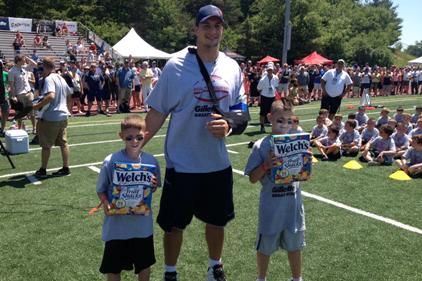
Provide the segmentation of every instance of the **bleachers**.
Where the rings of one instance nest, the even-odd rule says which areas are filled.
[[[78,36],[69,35],[62,37],[56,37],[48,33],[49,43],[52,49],[40,48],[36,48],[33,45],[33,41],[36,34],[35,32],[21,32],[24,38],[26,47],[21,47],[21,54],[26,55],[30,57],[32,54],[34,49],[36,49],[39,57],[50,56],[54,57],[56,64],[61,60],[66,60],[67,58],[66,50],[65,46],[65,42],[68,38],[73,46],[77,43]],[[14,40],[16,32],[8,31],[4,31],[0,30],[0,50],[3,55],[7,61],[13,61],[15,54],[14,49],[12,44]],[[79,61],[82,55],[78,55],[78,59]],[[87,46],[87,43],[84,44]]]

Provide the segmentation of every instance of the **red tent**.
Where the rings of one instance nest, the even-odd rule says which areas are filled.
[[[322,56],[315,51],[309,55],[300,60],[297,61],[298,64],[312,65],[319,64],[323,65],[328,64],[333,64],[333,61],[326,58]]]
[[[257,62],[260,64],[265,64],[269,62],[279,62],[280,60],[270,56],[267,56],[265,57],[259,61]]]

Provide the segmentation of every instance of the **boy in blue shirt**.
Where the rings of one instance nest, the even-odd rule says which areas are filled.
[[[274,252],[281,248],[287,251],[293,279],[295,281],[301,281],[301,252],[305,245],[304,233],[305,229],[304,211],[299,182],[294,182],[287,186],[276,186],[271,179],[270,170],[275,159],[272,151],[271,136],[267,136],[255,142],[245,169],[245,174],[249,176],[249,180],[253,183],[260,181],[262,187],[260,195],[258,235],[256,247],[257,251],[257,258],[258,276],[257,281],[265,281],[270,257]],[[293,112],[289,108],[285,108],[280,100],[272,103],[271,113],[267,116],[272,124],[272,134],[286,134],[292,125]]]
[[[340,136],[339,138],[341,143],[341,155],[344,156],[349,156],[354,157],[358,154],[359,150],[360,140],[360,136],[359,132],[355,129],[356,125],[356,120],[349,120],[351,119],[347,120],[345,124],[344,131]]]
[[[141,150],[145,133],[145,122],[139,115],[129,115],[121,122],[121,132],[118,134],[125,143],[125,148],[106,157],[103,163],[96,188],[97,194],[101,201],[105,215],[102,232],[102,238],[105,242],[105,248],[102,263],[100,269],[101,273],[107,274],[107,280],[111,281],[120,280],[120,274],[122,270],[131,270],[135,267],[135,272],[138,276],[138,281],[148,281],[150,274],[150,267],[155,263],[155,259],[153,239],[153,221],[151,213],[144,215],[112,215],[111,206],[108,195],[112,193],[115,170],[115,163],[147,164],[155,166],[155,171],[151,181],[153,193],[160,184],[160,171],[158,163],[153,155],[146,153]],[[132,180],[130,184],[136,184],[136,176],[134,183]]]
[[[339,129],[335,126],[331,125],[329,128],[328,135],[325,137],[316,141],[315,143],[318,150],[321,153],[322,157],[322,161],[334,160],[332,161],[334,161],[340,158],[341,158],[340,150],[340,146],[341,144],[338,137],[339,135]]]
[[[396,147],[393,139],[391,136],[395,130],[393,128],[387,125],[383,125],[380,129],[380,136],[371,141],[362,153],[362,157],[367,161],[369,166],[374,166],[383,164],[386,165],[391,165],[393,161],[393,157],[396,152]]]
[[[396,160],[396,164],[404,171],[409,175],[413,177],[422,175],[422,135],[417,135],[412,138],[412,146],[407,149],[403,156],[403,160]]]

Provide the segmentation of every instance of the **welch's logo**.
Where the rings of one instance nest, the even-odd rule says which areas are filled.
[[[113,184],[120,185],[131,185],[146,184],[150,184],[152,180],[153,176],[153,172],[143,171],[119,171],[115,170],[114,172],[113,179]]]

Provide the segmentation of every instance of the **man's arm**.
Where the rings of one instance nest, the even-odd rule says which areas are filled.
[[[151,108],[147,115],[145,119],[146,127],[146,131],[143,146],[147,144],[149,140],[153,138],[153,137],[162,126],[165,121],[167,117],[167,115],[161,113],[153,108]]]
[[[326,81],[323,79],[321,79],[321,83],[322,95],[324,96],[328,95],[327,94],[325,86],[326,86]]]
[[[34,105],[33,104],[33,109],[37,110],[41,108],[45,105],[52,101],[54,99],[55,95],[55,93],[53,92],[48,92],[45,96],[43,100],[40,102]]]

